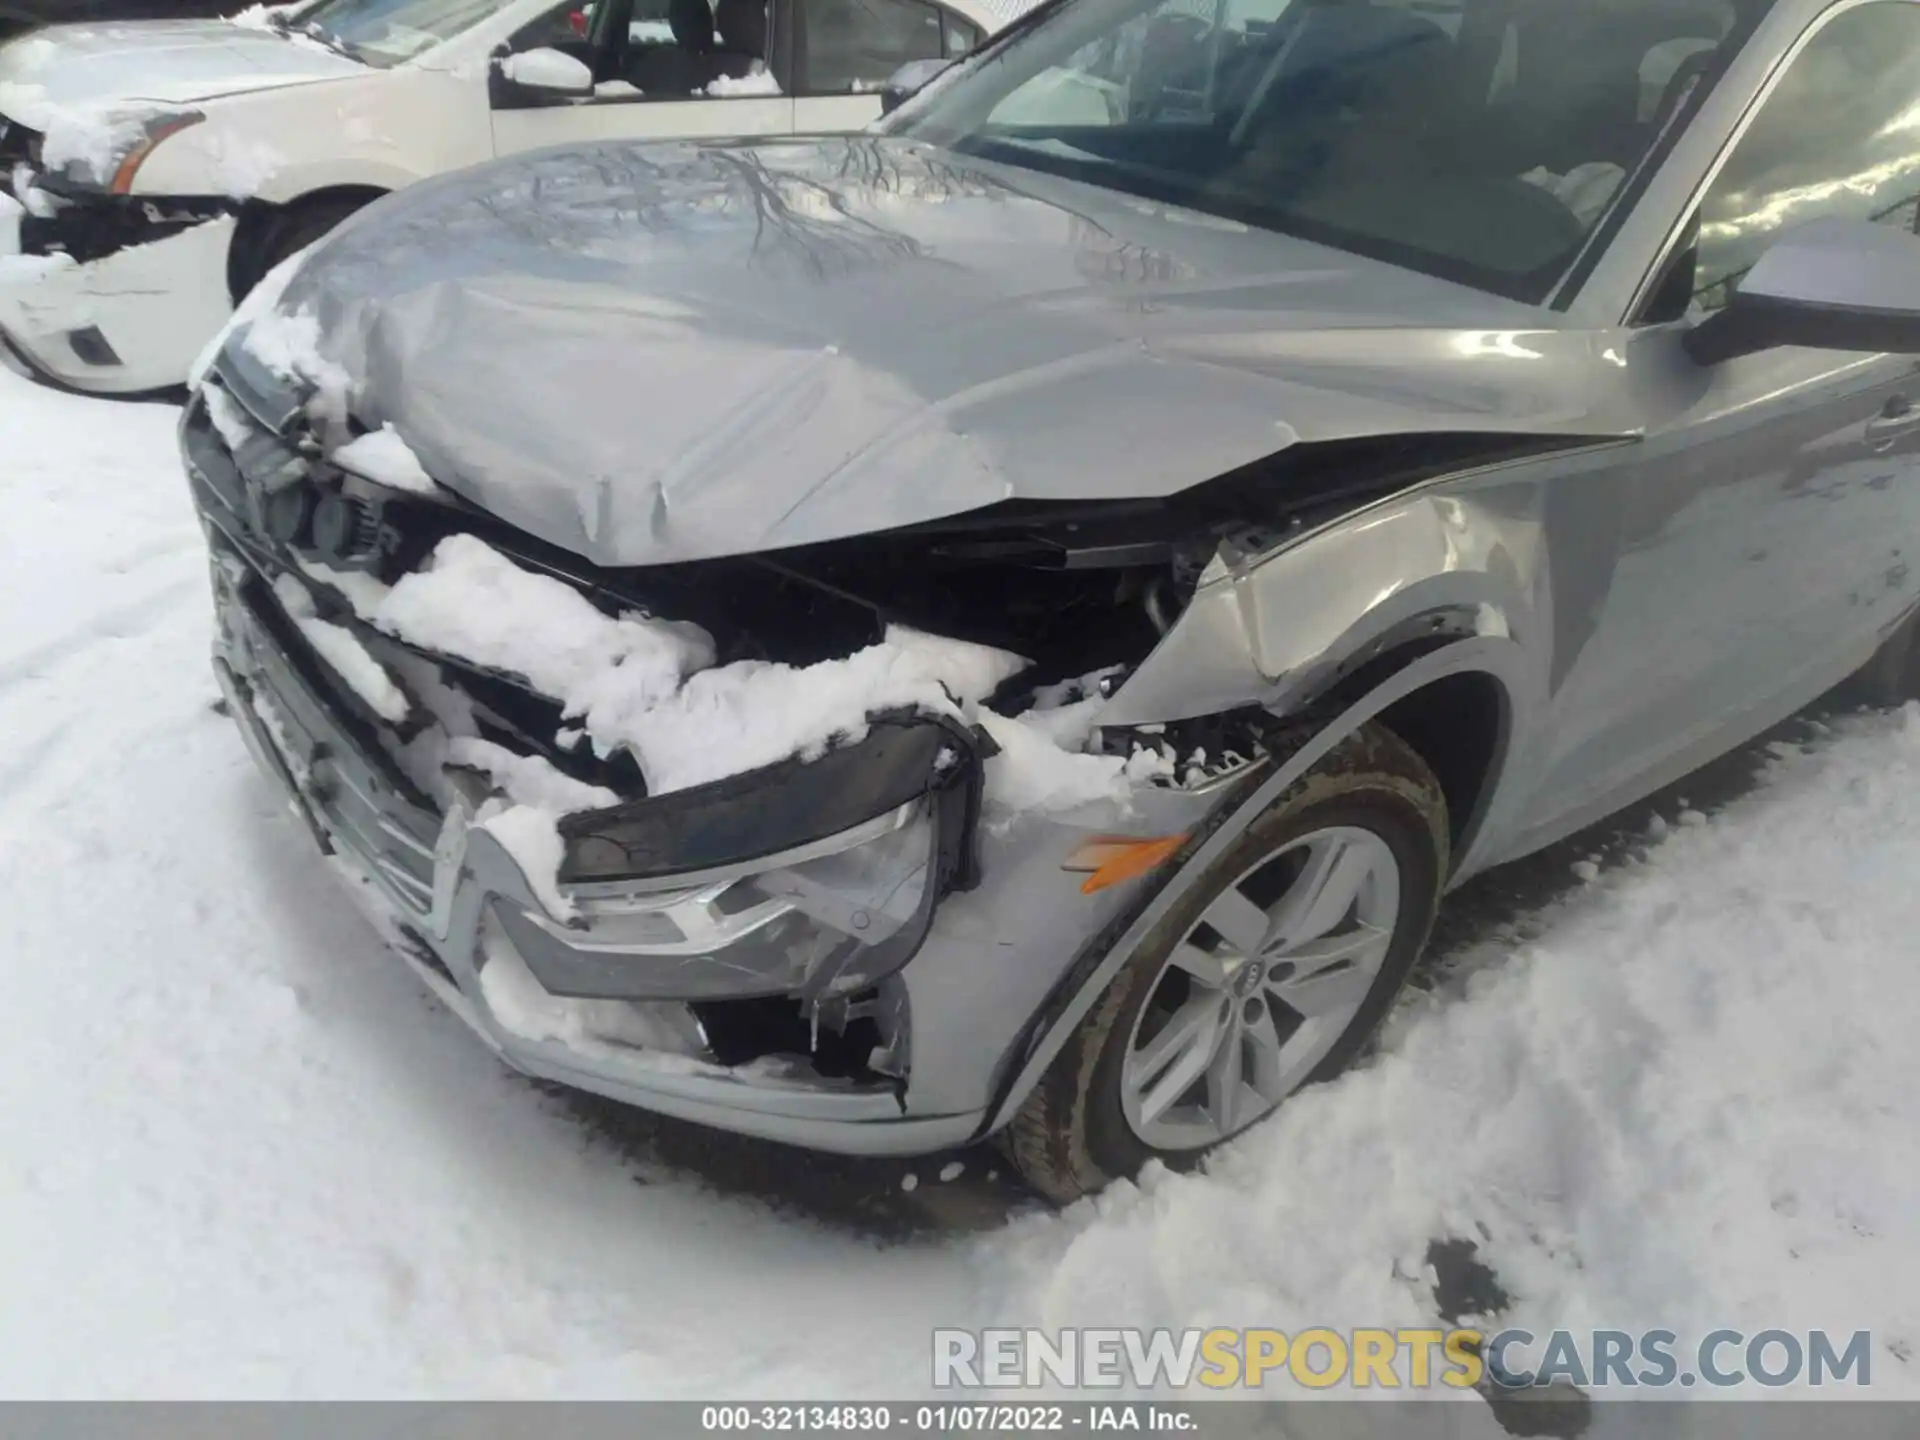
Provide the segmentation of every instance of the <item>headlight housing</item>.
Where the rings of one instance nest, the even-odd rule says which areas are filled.
[[[142,109],[93,112],[66,118],[50,126],[41,146],[41,163],[46,172],[67,184],[117,195],[130,195],[138,171],[159,144],[167,138],[204,121],[204,114],[197,111],[163,111]]]
[[[866,738],[809,761],[794,760],[700,786],[616,807],[566,816],[559,825],[567,847],[558,879],[568,885],[675,877],[723,869],[794,850],[843,833],[951,784],[976,767],[979,740],[959,725],[935,718],[875,717]]]
[[[904,966],[923,945],[942,897],[977,883],[976,840],[985,738],[945,718],[897,716],[876,718],[866,739],[806,763],[797,760],[651,800],[567,817],[559,825],[566,847],[560,875],[580,913],[571,923],[496,901],[495,916],[501,928],[549,993],[571,997],[695,1000],[792,993],[809,1002],[856,993]]]

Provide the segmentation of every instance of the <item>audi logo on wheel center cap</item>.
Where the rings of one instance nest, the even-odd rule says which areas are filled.
[[[1237,998],[1248,998],[1259,989],[1265,976],[1265,966],[1257,961],[1249,960],[1237,968],[1230,978],[1230,989]]]

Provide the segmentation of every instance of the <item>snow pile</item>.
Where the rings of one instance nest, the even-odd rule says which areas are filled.
[[[556,821],[563,814],[612,806],[622,798],[614,792],[573,779],[541,757],[520,755],[495,743],[475,737],[456,737],[447,745],[447,762],[484,772],[506,797],[489,799],[474,817],[474,823],[494,836],[522,869],[537,897],[552,914],[565,919],[577,913],[575,905],[558,888],[557,875],[565,852]],[[569,1002],[545,995],[536,984],[533,990],[562,1008]],[[544,1031],[529,1038],[548,1038]]]
[[[274,5],[257,3],[247,7],[228,17],[228,23],[244,28],[271,31],[275,29],[274,21],[289,16],[301,7],[299,3]]]
[[[1602,875],[1530,922],[1524,944],[1489,940],[1457,957],[1441,994],[1403,1004],[1373,1066],[1301,1095],[1192,1178],[1160,1172],[987,1248],[1003,1323],[1315,1326],[1436,1324],[1428,1242],[1462,1236],[1515,1299],[1498,1324],[1531,1330],[1662,1327],[1678,1332],[1682,1357],[1713,1328],[1872,1330],[1872,1392],[1881,1398],[1920,1393],[1920,1077],[1920,987],[1912,982],[1920,893],[1920,705],[1847,724],[1839,741],[1806,751],[1780,746],[1764,789],[1715,818],[1665,828],[1644,859]],[[1222,1241],[1250,1233],[1275,1237],[1266,1246]]]
[[[256,432],[256,426],[242,405],[222,387],[210,386],[203,389],[208,418],[229,449],[236,451],[251,440]]]
[[[1025,663],[1004,652],[894,627],[883,640],[851,656],[804,667],[765,662],[740,662],[715,668],[712,640],[698,626],[632,615],[609,617],[564,582],[525,571],[475,537],[459,534],[440,543],[426,567],[387,587],[369,578],[312,568],[308,573],[337,589],[369,625],[423,648],[520,677],[556,702],[601,755],[630,750],[654,795],[667,793],[863,738],[874,711],[915,708],[962,717]]]
[[[619,803],[620,797],[610,790],[573,779],[540,757],[520,755],[495,743],[475,737],[455,737],[448,746],[448,762],[486,772],[512,803],[566,812],[608,807]]]
[[[410,709],[407,699],[387,672],[348,628],[318,618],[310,593],[298,580],[282,575],[274,586],[276,598],[310,644],[371,710],[390,723],[398,724],[406,719]]]
[[[724,76],[717,77],[697,93],[717,98],[780,96],[782,92],[775,77],[757,60],[746,76],[737,78]]]
[[[712,641],[699,627],[633,616],[609,617],[563,581],[525,571],[475,536],[457,535],[440,542],[426,566],[388,587],[368,576],[345,575],[315,566],[309,573],[340,590],[366,623],[407,642],[480,666],[520,676],[539,693],[567,704],[580,695],[601,699],[614,691],[636,710],[670,699],[687,673],[713,662]]]
[[[482,993],[497,1023],[518,1037],[535,1041],[556,1041],[581,1054],[601,1058],[617,1058],[630,1065],[643,1058],[650,1069],[684,1073],[722,1073],[679,1050],[682,1043],[674,1029],[635,1003],[554,996],[544,989],[511,944],[490,930],[483,935],[484,961],[479,977]]]
[[[345,369],[322,356],[319,346],[319,320],[312,310],[304,307],[291,313],[265,304],[254,309],[244,341],[248,353],[278,376],[313,387],[306,408],[318,419],[343,427],[348,415],[351,380]],[[291,280],[293,272],[289,271],[283,285]]]
[[[1010,719],[982,708],[977,720],[1001,750],[987,765],[985,800],[1003,814],[995,822],[1004,825],[1007,811],[1034,810],[1060,813],[1086,805],[1108,802],[1124,806],[1135,787],[1173,776],[1175,767],[1172,749],[1135,748],[1128,757],[1075,753],[1054,732],[1062,712],[1042,712]],[[1099,701],[1072,706],[1066,718],[1077,727],[1082,718],[1098,708]]]
[[[434,494],[437,487],[407,443],[389,423],[377,430],[366,433],[333,451],[329,458],[336,465],[361,477],[392,489],[423,494]]]

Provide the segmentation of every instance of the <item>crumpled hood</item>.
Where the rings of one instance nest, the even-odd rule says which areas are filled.
[[[661,563],[798,545],[950,516],[1014,497],[1036,500],[1165,496],[1304,440],[1405,430],[1577,430],[1593,422],[1572,366],[1525,364],[1570,339],[1545,312],[1322,247],[1033,172],[969,161],[897,139],[862,136],[762,144],[608,144],[542,152],[419,184],[362,213],[314,250],[260,330],[310,335],[362,424],[393,424],[436,479],[519,527],[603,565]],[[1487,344],[1493,335],[1529,334],[1528,346]]]
[[[315,44],[217,20],[56,26],[0,47],[0,116],[43,130],[51,112],[124,101],[183,104],[241,92],[367,73],[364,66]]]

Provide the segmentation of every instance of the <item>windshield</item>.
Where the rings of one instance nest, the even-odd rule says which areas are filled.
[[[326,0],[278,20],[275,27],[290,33],[303,34],[371,64],[390,65],[403,61],[458,35],[502,9],[510,0]]]
[[[923,91],[892,116],[886,129],[955,151],[1068,177],[1301,236],[1534,303],[1545,298],[1641,164],[1700,100],[1772,0],[1065,0]]]

